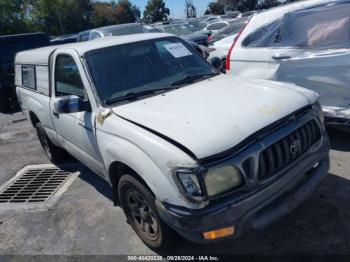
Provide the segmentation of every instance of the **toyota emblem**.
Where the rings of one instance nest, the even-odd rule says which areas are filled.
[[[300,140],[296,139],[294,140],[293,140],[291,144],[289,149],[292,154],[295,154],[299,152],[301,147],[301,143]]]

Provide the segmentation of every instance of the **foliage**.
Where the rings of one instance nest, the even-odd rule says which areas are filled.
[[[30,32],[31,25],[31,21],[28,19],[26,19],[27,13],[27,1],[21,0],[0,0],[0,33],[1,35],[21,33],[26,32]]]
[[[140,10],[128,0],[123,0],[108,2],[96,2],[92,0],[0,0],[0,34],[6,34],[25,33],[39,31],[43,31],[53,35],[57,35],[75,33],[89,29],[114,24],[135,22],[140,20]]]
[[[239,2],[238,0],[237,9],[238,11],[245,12],[249,11],[256,10],[258,3],[258,1],[256,0],[240,0]]]
[[[221,6],[222,7],[224,11],[238,11],[245,12],[258,9],[267,9],[278,5],[282,3],[278,0],[217,0],[217,1],[210,3],[206,12],[206,14],[220,14],[221,10]],[[293,2],[298,0],[288,0],[285,2]]]
[[[281,4],[278,0],[263,0],[263,2],[262,0],[260,4],[259,2],[259,8],[262,9],[266,9],[277,6]],[[291,2],[293,1],[288,1]]]
[[[162,0],[148,0],[148,2],[145,8],[144,13],[144,19],[143,17],[144,22],[148,23],[152,23],[159,22],[167,20],[170,14],[170,9],[165,6],[165,2]]]
[[[88,28],[90,24],[91,6],[91,0],[33,0],[33,19],[37,21],[45,31],[55,35],[79,32]]]
[[[0,35],[8,34],[25,33],[39,31],[43,31],[53,35],[58,35],[72,33],[77,33],[84,30],[113,24],[134,22],[140,20],[140,10],[128,0],[109,1],[95,0],[0,0]],[[244,12],[256,9],[258,3],[258,8],[269,8],[280,4],[279,0],[213,0],[208,6],[205,14],[213,14],[218,15],[223,14],[227,11],[238,10]],[[165,0],[148,0],[144,13],[144,22],[151,23],[167,20],[170,14],[170,10],[165,5]],[[196,17],[196,9],[192,0],[185,0],[186,14],[187,17]],[[287,2],[292,2],[297,0],[287,0]]]
[[[218,2],[225,6],[225,11],[237,11],[245,12],[253,10],[255,10],[257,6],[258,2],[258,0],[218,0]]]
[[[91,23],[93,28],[100,27],[115,24],[118,22],[115,10],[112,5],[107,3],[98,2],[93,5],[92,12],[90,20]]]
[[[218,2],[210,2],[208,6],[206,11],[205,12],[206,15],[209,14],[217,15],[221,15],[225,13],[224,7],[225,7],[222,3]]]
[[[140,16],[140,11],[136,6],[131,4],[128,0],[119,0],[115,7],[116,11],[116,15],[117,17],[118,23],[131,23],[136,21],[138,16],[139,18]]]
[[[128,0],[119,0],[116,4],[116,2],[107,3],[103,2],[97,2],[93,5],[91,18],[90,19],[93,28],[100,27],[115,24],[126,23],[130,23],[140,20],[140,10],[136,6],[131,4]]]

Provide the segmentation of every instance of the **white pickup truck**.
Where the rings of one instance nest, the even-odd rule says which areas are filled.
[[[164,249],[170,247],[176,232],[190,240],[202,243],[242,236],[251,230],[260,228],[290,211],[301,203],[329,172],[329,143],[324,127],[322,111],[314,92],[301,88],[271,81],[242,79],[220,74],[188,44],[174,35],[156,33],[104,38],[89,42],[47,47],[19,53],[16,58],[16,78],[17,94],[23,111],[36,129],[41,143],[48,157],[54,162],[60,161],[68,152],[110,183],[113,188],[115,204],[122,207],[129,223],[144,242],[153,249]]]

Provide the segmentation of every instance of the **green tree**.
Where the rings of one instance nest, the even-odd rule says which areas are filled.
[[[27,16],[29,1],[23,0],[0,0],[0,34],[4,35],[9,34],[23,33],[31,30],[29,29],[35,27],[30,27],[31,21]]]
[[[256,9],[258,2],[258,0],[218,0],[219,3],[225,6],[225,10],[230,11],[235,11],[237,10],[243,12],[251,11]]]
[[[92,5],[91,0],[33,0],[33,19],[38,22],[43,30],[51,34],[56,35],[71,33],[75,33],[89,28],[90,24],[90,18],[92,11]]]
[[[100,27],[115,24],[119,23],[118,22],[115,6],[112,5],[114,4],[108,3],[96,2],[93,6],[91,15],[90,20],[92,27],[97,28],[95,27]]]
[[[259,2],[259,7],[262,9],[266,9],[277,6],[281,4],[281,2],[277,0],[263,0],[263,2],[262,0],[260,4]]]
[[[238,5],[240,1],[245,1],[243,0],[218,0],[218,4],[219,3],[224,6],[225,10],[231,11],[235,11],[238,10]]]
[[[170,15],[170,9],[165,6],[165,2],[162,0],[148,0],[148,2],[145,8],[144,13],[144,22],[149,23],[153,23],[168,20],[168,16]]]
[[[258,0],[240,0],[238,3],[237,10],[242,11],[240,12],[245,12],[249,11],[256,10],[258,4]]]
[[[210,2],[208,6],[206,11],[205,12],[206,15],[209,14],[217,15],[221,15],[225,13],[224,8],[225,6],[219,2]]]
[[[92,13],[90,20],[92,27],[99,27],[106,26],[114,24],[131,23],[139,21],[140,17],[140,12],[139,8],[134,5],[133,6],[129,0],[120,0],[117,2],[112,1],[111,3],[101,2],[97,2],[93,4]]]
[[[119,0],[116,5],[115,10],[116,8],[116,14],[118,22],[122,24],[123,23],[130,23],[135,22],[140,15],[140,13],[139,9],[135,6],[131,4],[129,0]]]

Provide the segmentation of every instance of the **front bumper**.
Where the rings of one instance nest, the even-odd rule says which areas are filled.
[[[223,202],[217,203],[200,210],[191,210],[169,205],[169,204],[157,202],[158,211],[162,219],[172,228],[185,238],[191,241],[199,243],[207,243],[214,241],[203,239],[203,232],[209,231],[231,226],[235,226],[235,235],[222,239],[233,238],[238,238],[254,230],[259,229],[269,224],[275,220],[287,214],[301,204],[313,191],[320,183],[327,174],[330,166],[328,153],[329,151],[329,143],[327,139],[322,146],[317,152],[302,159],[297,162],[276,181],[263,189],[239,202],[234,199],[229,199]]]

